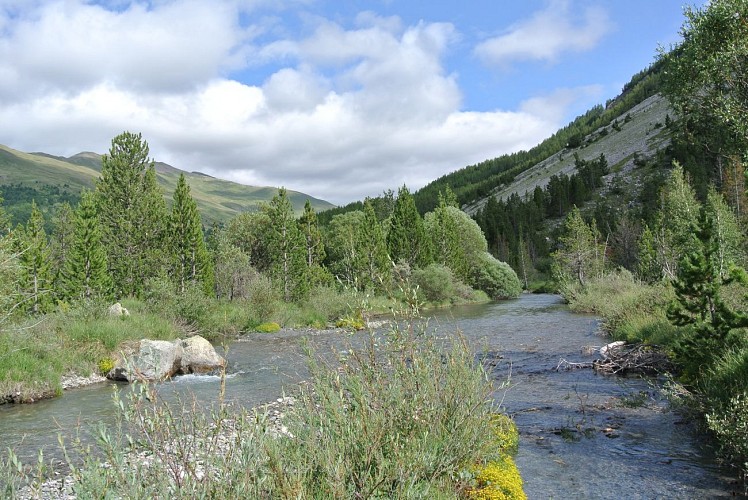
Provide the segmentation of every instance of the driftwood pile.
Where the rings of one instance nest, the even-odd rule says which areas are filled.
[[[663,349],[655,345],[641,344],[630,344],[620,341],[605,345],[598,350],[600,357],[592,362],[570,362],[564,359],[560,360],[556,370],[565,370],[585,368],[592,368],[599,373],[620,375],[631,374],[638,374],[655,375],[673,371],[674,366]]]

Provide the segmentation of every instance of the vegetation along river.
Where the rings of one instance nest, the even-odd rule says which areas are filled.
[[[556,370],[560,360],[591,361],[581,348],[607,343],[598,333],[598,322],[595,317],[572,314],[556,295],[525,295],[515,300],[436,312],[428,327],[447,334],[458,329],[474,344],[479,357],[484,360],[498,385],[510,377],[509,387],[497,390],[494,397],[515,420],[522,436],[516,460],[529,498],[709,498],[730,496],[735,488],[730,472],[716,467],[713,455],[686,417],[670,411],[648,380],[597,375],[591,369]],[[301,338],[308,335],[321,351],[342,347],[344,340],[340,333],[322,332],[284,333],[254,336],[231,344],[228,354],[230,376],[227,382],[227,398],[250,406],[273,400],[305,376],[305,361],[300,349]],[[63,397],[30,405],[0,406],[0,449],[14,448],[25,461],[35,460],[36,450],[44,445],[46,456],[55,456],[59,431],[68,432],[80,423],[84,429],[97,420],[112,421],[111,384],[103,384],[66,392]],[[163,384],[164,390],[194,393],[202,400],[214,399],[218,392],[218,377],[188,375]]]

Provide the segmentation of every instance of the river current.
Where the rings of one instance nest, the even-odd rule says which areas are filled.
[[[651,379],[599,375],[590,369],[558,370],[559,361],[588,362],[595,358],[584,351],[584,347],[605,345],[596,317],[572,314],[556,295],[525,295],[515,300],[449,309],[432,314],[427,327],[445,336],[459,330],[475,348],[478,357],[487,365],[498,386],[493,398],[513,417],[520,431],[520,447],[516,459],[529,498],[689,498],[713,498],[735,496],[738,488],[730,471],[719,467],[707,442],[696,432],[695,424],[677,412],[669,410]],[[300,344],[305,337],[320,351],[340,349],[347,341],[339,333],[322,331],[251,335],[230,345],[227,356],[229,362],[226,398],[237,403],[252,406],[276,399],[306,376],[305,361]],[[69,391],[59,398],[30,405],[0,405],[0,449],[13,448],[25,462],[35,461],[38,448],[43,447],[47,457],[58,455],[57,434],[70,436],[75,428],[88,429],[98,421],[113,421],[112,392],[124,386],[108,383]],[[162,384],[163,394],[194,394],[201,402],[215,399],[218,392],[218,376],[184,376]]]

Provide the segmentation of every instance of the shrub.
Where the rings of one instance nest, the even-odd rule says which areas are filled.
[[[281,328],[279,324],[274,322],[266,322],[262,323],[255,327],[255,331],[262,333],[273,333],[279,331]]]
[[[743,470],[744,474],[748,474],[748,392],[743,392],[731,398],[727,404],[722,405],[707,415],[707,422],[709,427],[719,438],[722,453],[733,462],[739,464]]]
[[[423,269],[418,269],[413,272],[413,281],[418,287],[419,294],[425,299],[434,303],[439,303],[447,301],[454,297],[455,293],[455,278],[451,270],[446,266],[439,264],[431,264]]]
[[[519,296],[522,291],[521,283],[515,271],[507,264],[498,260],[488,253],[482,253],[473,264],[471,270],[471,280],[470,285],[485,292],[490,298],[495,299],[511,298]]]
[[[248,286],[247,300],[255,316],[261,321],[268,321],[277,309],[277,303],[279,300],[278,292],[266,276],[257,274]]]

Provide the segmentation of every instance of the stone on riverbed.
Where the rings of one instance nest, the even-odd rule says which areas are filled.
[[[106,376],[111,379],[131,382],[135,380],[152,381],[162,381],[178,374],[204,373],[224,367],[225,361],[207,340],[199,336],[195,336],[184,340],[177,339],[173,342],[147,339],[141,340],[136,348],[131,348],[117,359],[114,367]]]
[[[207,340],[200,336],[193,336],[178,342],[182,352],[180,367],[180,372],[184,374],[195,373],[206,373],[215,370],[224,366],[225,361],[221,356],[217,354],[213,346]]]

